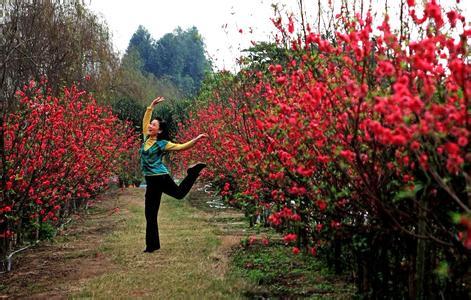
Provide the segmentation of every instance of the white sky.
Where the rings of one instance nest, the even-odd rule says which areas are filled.
[[[139,25],[143,25],[156,41],[167,33],[171,32],[179,26],[184,30],[195,25],[203,37],[207,51],[217,69],[227,69],[232,71],[236,70],[236,59],[241,55],[240,50],[250,46],[250,41],[268,41],[274,28],[270,20],[273,15],[272,1],[281,4],[286,12],[299,13],[298,0],[136,0],[130,1],[108,0],[86,0],[85,3],[94,11],[104,18],[111,30],[115,49],[123,54],[127,47],[132,34],[136,31]],[[461,0],[459,6],[463,10],[469,24],[471,17],[471,0]],[[304,9],[308,12],[317,12],[317,1],[311,0],[306,0]],[[382,12],[385,0],[372,0],[378,11]],[[438,2],[447,5],[455,5],[457,0],[438,0]],[[349,0],[349,3],[360,3],[360,1]],[[390,0],[389,3],[398,3],[398,0]],[[317,21],[312,16],[307,20]],[[340,0],[331,0],[338,4]],[[243,29],[243,34],[239,33],[239,29]],[[415,0],[420,3],[423,0]],[[392,23],[395,17],[391,17]],[[365,4],[370,1],[364,0]],[[326,0],[321,1],[327,4]],[[252,28],[253,33],[249,33]]]
[[[239,49],[250,47],[250,40],[254,39],[254,35],[248,34],[249,26],[258,26],[259,40],[268,35],[272,27],[269,19],[272,15],[272,10],[270,6],[270,1],[264,0],[141,0],[127,1],[105,0],[89,0],[85,2],[94,11],[100,14],[107,22],[113,35],[113,42],[116,49],[122,54],[126,49],[132,35],[137,29],[142,24],[156,41],[167,33],[171,32],[179,26],[184,30],[195,25],[203,37],[208,54],[212,59],[218,69],[226,68],[231,71],[235,65],[235,60],[240,54]],[[243,28],[243,34],[239,33],[239,28]]]

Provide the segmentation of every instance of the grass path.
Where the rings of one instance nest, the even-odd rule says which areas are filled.
[[[167,299],[172,298],[223,298],[227,296],[236,297],[237,292],[233,287],[238,285],[234,282],[228,283],[224,276],[226,267],[218,263],[220,240],[217,233],[217,229],[207,222],[209,215],[192,207],[185,201],[180,201],[164,196],[159,214],[159,226],[162,249],[152,254],[146,254],[142,253],[144,246],[145,221],[143,208],[144,190],[135,189],[130,197],[125,197],[121,201],[126,201],[128,211],[124,230],[116,231],[107,238],[101,247],[104,253],[117,265],[117,269],[87,282],[83,289],[77,296],[107,297],[131,297],[135,296]]]
[[[27,250],[15,258],[13,271],[0,278],[0,296],[48,298],[111,298],[194,299],[233,299],[242,298],[239,292],[245,284],[242,280],[228,274],[228,252],[240,239],[237,232],[225,233],[223,225],[218,223],[217,219],[240,218],[239,214],[232,212],[210,213],[194,208],[186,200],[178,200],[168,197],[163,198],[159,214],[159,226],[162,250],[149,254],[143,253],[145,229],[144,206],[144,189],[130,188],[116,194],[105,196],[114,199],[98,203],[91,211],[89,216],[75,222],[51,244],[44,244],[35,249]]]

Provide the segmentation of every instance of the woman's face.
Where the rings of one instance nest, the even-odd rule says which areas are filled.
[[[152,120],[148,127],[148,135],[153,137],[158,135],[158,134],[160,131],[159,121],[157,120]]]

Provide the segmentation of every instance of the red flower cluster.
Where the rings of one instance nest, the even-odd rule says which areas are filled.
[[[379,28],[380,35],[373,34],[371,13],[365,19],[347,20],[340,14],[338,22],[343,22],[345,30],[336,34],[334,43],[309,30],[303,43],[297,36],[289,43],[292,47],[284,65],[275,62],[265,69],[244,68],[236,78],[222,72],[208,100],[193,113],[186,127],[182,128],[181,139],[186,139],[200,132],[209,132],[213,143],[199,145],[199,151],[186,153],[186,161],[207,160],[209,167],[205,175],[216,182],[222,173],[226,181],[231,180],[231,200],[235,194],[247,211],[261,216],[267,211],[267,220],[276,227],[291,232],[295,223],[302,222],[303,227],[298,237],[307,247],[319,239],[330,239],[334,230],[336,235],[349,234],[348,228],[369,226],[371,220],[399,227],[406,222],[413,228],[418,212],[414,205],[399,205],[398,201],[404,197],[414,198],[418,190],[422,189],[432,210],[450,210],[469,214],[466,197],[462,187],[471,159],[469,155],[471,75],[468,48],[471,31],[457,12],[449,11],[446,20],[437,2],[433,0],[427,3],[422,19],[417,18],[413,9],[415,1],[407,1],[411,8],[410,14],[417,27],[424,26],[426,34],[414,41],[405,41],[391,31],[387,17]],[[443,225],[431,230],[437,239],[450,244],[456,241],[456,228],[451,228],[449,217],[430,222]],[[281,18],[272,21],[284,35],[295,32],[291,17],[285,31]],[[455,40],[444,28],[447,20],[460,40]],[[319,224],[330,224],[330,228],[319,229]],[[458,32],[457,22],[462,22],[462,31]]]
[[[111,113],[110,109],[97,105],[92,96],[74,86],[64,89],[62,96],[56,97],[51,94],[45,81],[39,83],[32,81],[16,94],[20,103],[18,109],[3,119],[2,129],[4,140],[2,163],[2,197],[0,201],[0,231],[20,232],[30,226],[37,226],[45,221],[57,224],[89,199],[106,188],[111,177],[124,170],[136,151],[138,140],[131,127],[122,123]]]

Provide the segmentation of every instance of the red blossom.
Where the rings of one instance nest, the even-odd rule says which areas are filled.
[[[264,246],[268,246],[269,244],[269,239],[268,238],[264,238],[262,239],[262,243]]]
[[[320,211],[324,211],[327,207],[327,202],[323,200],[318,200],[317,199],[316,204],[318,207]]]
[[[317,249],[314,247],[309,247],[309,252],[312,256],[316,256],[317,254]]]
[[[293,233],[292,233],[285,235],[283,238],[284,242],[286,243],[290,243],[294,241],[296,241],[297,237],[297,235]]]
[[[288,30],[289,33],[293,33],[294,31],[294,23],[292,17],[289,17]]]

